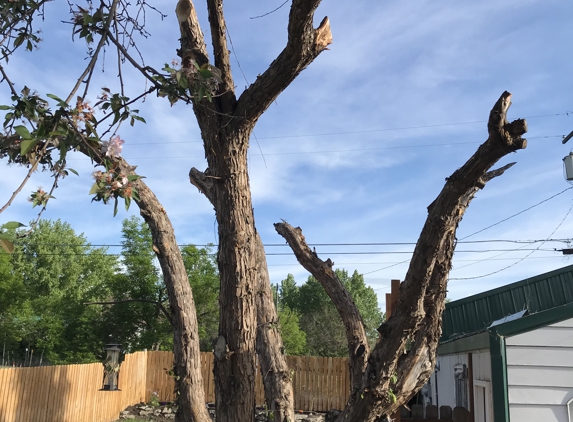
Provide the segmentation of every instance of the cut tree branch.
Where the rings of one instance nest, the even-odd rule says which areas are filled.
[[[314,13],[321,0],[293,0],[289,17],[287,45],[266,71],[252,84],[245,90],[239,98],[235,114],[239,119],[245,119],[253,124],[286,87],[333,41],[328,18],[324,18],[317,29],[313,28]]]
[[[193,2],[190,0],[179,0],[176,7],[176,13],[179,24],[181,35],[181,49],[178,50],[178,55],[182,58],[182,67],[190,67],[191,61],[195,61],[200,66],[209,62],[207,51],[204,39]]]
[[[293,251],[299,263],[315,277],[323,287],[335,306],[345,327],[350,359],[351,391],[358,391],[360,387],[370,352],[369,346],[362,318],[350,294],[341,282],[332,268],[334,264],[330,259],[323,261],[308,246],[300,228],[295,228],[283,220],[283,222],[274,224],[276,231],[283,236]]]
[[[173,322],[171,316],[161,302],[149,299],[127,299],[125,300],[112,301],[100,302],[85,302],[84,305],[110,305],[135,302],[148,303],[155,304],[167,319],[172,326]]]
[[[234,95],[234,82],[232,76],[230,61],[230,54],[227,46],[226,25],[223,8],[223,0],[207,0],[208,15],[210,24],[211,33],[214,55],[214,65],[221,73],[221,83],[219,87],[219,92],[231,96],[232,94],[233,104],[235,100]],[[232,111],[225,107],[220,111],[227,113]]]
[[[204,172],[202,172],[193,167],[189,173],[190,183],[198,188],[200,192],[202,192],[210,202],[214,206],[214,189],[213,184],[216,178],[208,176],[208,169]]]

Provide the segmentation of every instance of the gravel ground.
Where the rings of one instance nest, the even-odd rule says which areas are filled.
[[[143,403],[138,405],[130,406],[120,413],[120,418],[115,422],[122,422],[129,420],[136,422],[174,422],[175,409],[171,403],[163,404],[159,406],[153,406]],[[296,422],[325,422],[326,413],[308,413],[299,413],[295,415]],[[258,409],[255,422],[264,422],[267,420],[264,409]],[[211,416],[214,421],[215,415],[214,406],[208,405]]]

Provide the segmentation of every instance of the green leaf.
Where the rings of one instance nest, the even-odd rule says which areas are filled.
[[[0,228],[10,230],[19,228],[25,226],[24,224],[18,222],[12,221],[10,221],[0,226]]]
[[[8,110],[12,108],[11,106],[4,105],[0,105],[0,110]]]
[[[125,197],[124,199],[125,203],[125,207],[126,211],[128,211],[131,203],[131,197]]]
[[[197,96],[197,101],[198,101],[202,100],[205,95],[205,87],[201,85],[199,88]]]
[[[114,212],[113,216],[115,217],[117,215],[118,209],[118,199],[119,198],[115,197],[114,208]]]
[[[100,188],[97,182],[90,188],[89,195],[92,195],[98,193],[100,190]]]
[[[144,176],[136,175],[128,175],[127,177],[128,181],[135,181],[142,178],[146,178]]]
[[[67,170],[73,173],[78,176],[79,176],[79,173],[75,170],[71,168],[68,168]]]
[[[36,144],[38,140],[28,139],[27,140],[23,140],[21,143],[21,150],[20,155],[23,156],[27,154]]]
[[[24,139],[30,139],[32,138],[30,133],[26,127],[21,125],[17,126],[15,126],[14,129],[18,134],[20,136]]]
[[[178,81],[179,86],[182,88],[187,89],[189,86],[189,82],[187,78],[183,76],[181,76],[181,77]]]
[[[14,250],[14,244],[10,241],[4,239],[0,239],[0,246],[8,253],[12,253]]]
[[[208,79],[212,77],[213,77],[213,75],[211,71],[207,69],[201,69],[199,72],[199,73],[204,79]]]
[[[23,42],[25,38],[25,33],[21,33],[15,40],[14,43],[14,47],[19,47]]]
[[[46,94],[48,97],[53,99],[58,102],[58,106],[63,107],[68,107],[68,104],[60,98],[53,94]]]

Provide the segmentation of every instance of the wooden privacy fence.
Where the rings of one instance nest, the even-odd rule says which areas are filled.
[[[438,416],[438,407],[434,405],[427,405],[424,409],[424,405],[414,404],[410,409],[403,407],[400,409],[401,419],[404,422],[441,422],[445,421],[458,422],[469,422],[473,421],[472,415],[468,410],[463,407],[456,407],[452,410],[451,406],[440,406]]]
[[[120,391],[100,391],[103,379],[103,367],[101,363],[75,365],[22,368],[0,368],[0,422],[109,422],[117,419],[120,411],[131,405],[148,401],[153,393],[157,393],[160,401],[172,401],[174,397],[174,379],[167,373],[172,366],[174,355],[170,352],[137,352],[126,356],[121,366],[119,381]],[[333,408],[342,410],[348,397],[350,388],[347,358],[332,358],[288,356],[287,361],[292,373],[296,409],[308,411],[327,411]],[[214,402],[213,353],[201,353],[201,364],[207,402]],[[264,404],[263,375],[258,371],[256,382],[256,405]]]
[[[291,370],[295,402],[295,409],[307,411],[325,411],[344,408],[350,392],[350,381],[348,365],[348,358],[331,358],[319,357],[287,356],[287,364]],[[146,401],[148,401],[152,393],[156,391],[160,401],[173,401],[174,380],[166,374],[166,370],[172,367],[173,357],[172,352],[148,352],[147,368]],[[201,363],[205,393],[207,402],[214,402],[213,353],[201,353]],[[264,405],[264,389],[262,381],[263,375],[259,369],[256,380],[256,405]]]
[[[128,406],[145,400],[145,394],[147,359],[147,352],[138,352],[127,356],[121,366],[120,383],[121,391],[101,391],[103,378],[103,367],[101,363],[78,365],[53,366],[24,368],[0,368],[0,422],[108,422],[117,419],[120,411]]]

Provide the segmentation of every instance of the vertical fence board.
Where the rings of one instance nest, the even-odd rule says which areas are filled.
[[[15,420],[22,420],[23,407],[27,400],[26,395],[26,368],[19,368],[21,369],[16,378],[17,382],[17,387],[18,396],[15,401],[14,416]]]

